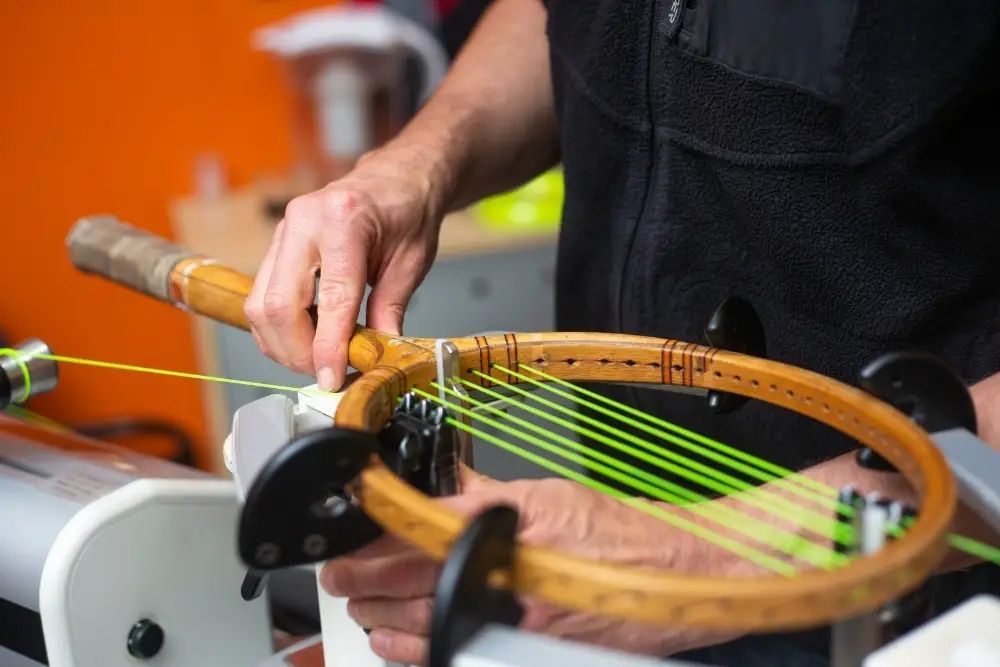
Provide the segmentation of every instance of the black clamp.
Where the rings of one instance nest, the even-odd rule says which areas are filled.
[[[510,592],[489,587],[488,579],[494,571],[510,571],[513,565],[516,533],[519,516],[515,508],[499,505],[486,510],[471,520],[463,533],[455,542],[442,570],[436,590],[429,646],[428,667],[451,667],[455,655],[475,633],[487,625],[494,624],[516,627],[523,617],[523,608]]]
[[[716,348],[766,359],[767,352],[764,329],[761,319],[751,304],[740,297],[732,297],[723,301],[706,324],[704,333],[709,345]],[[738,409],[748,402],[748,397],[710,389],[707,397],[709,408],[715,413],[721,415],[730,413]]]
[[[427,495],[439,497],[453,495],[458,492],[461,443],[459,431],[449,423],[450,413],[443,405],[412,393],[404,395],[393,416],[378,435],[382,445],[381,454],[387,466],[410,484]]]
[[[381,449],[379,441],[374,435],[347,429],[330,428],[308,433],[293,440],[273,456],[261,469],[246,496],[239,523],[238,554],[250,569],[265,571],[324,561],[353,552],[376,540],[381,534],[381,529],[365,514],[351,496],[348,487]]]
[[[324,561],[354,552],[379,538],[382,529],[365,514],[348,489],[376,454],[401,478],[426,494],[434,496],[452,495],[458,487],[459,434],[449,423],[449,413],[444,407],[411,394],[404,397],[378,436],[350,429],[330,428],[312,432],[296,438],[276,453],[261,469],[246,495],[239,522],[238,553],[251,571],[244,582],[243,595],[247,600],[260,594],[263,572]]]
[[[905,351],[884,354],[860,370],[858,384],[863,390],[905,413],[918,425],[931,434],[960,427],[973,434],[977,434],[977,421],[974,403],[965,382],[948,364],[931,354],[917,351]],[[883,471],[896,471],[894,466],[869,447],[864,447],[857,453],[857,462],[861,467]]]

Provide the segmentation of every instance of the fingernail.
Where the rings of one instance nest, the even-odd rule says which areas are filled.
[[[317,373],[317,382],[320,390],[325,391],[331,391],[335,385],[335,375],[332,369],[328,367],[322,367]]]
[[[384,632],[372,631],[369,636],[370,647],[372,651],[380,654],[386,652],[390,647],[390,640]]]

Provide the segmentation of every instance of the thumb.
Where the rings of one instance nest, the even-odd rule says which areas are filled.
[[[510,483],[500,482],[475,471],[468,467],[463,465],[460,472],[462,489],[459,494],[439,499],[445,506],[467,516],[477,515],[489,508],[498,505],[519,506],[517,495]]]
[[[493,485],[499,485],[501,483],[486,475],[478,472],[468,465],[464,463],[459,463],[459,474],[461,486],[463,492],[472,491]]]

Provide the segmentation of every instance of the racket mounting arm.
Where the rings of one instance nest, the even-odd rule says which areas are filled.
[[[881,356],[861,369],[857,383],[863,390],[907,414],[913,421],[931,434],[957,429],[964,429],[974,436],[977,432],[977,420],[973,401],[965,383],[958,374],[943,361],[928,353],[911,351],[889,353]],[[896,472],[894,466],[870,448],[866,447],[858,451],[857,461],[860,466],[870,469]]]
[[[446,407],[413,394],[406,394],[393,415],[377,435],[341,428],[320,429],[295,438],[271,457],[256,476],[246,495],[239,522],[238,555],[248,567],[260,572],[325,561],[354,552],[376,540],[382,533],[380,527],[364,513],[351,490],[361,472],[376,454],[399,477],[425,494],[433,496],[451,495],[457,492],[459,476],[457,465],[459,446],[458,430],[449,424],[450,414]]]
[[[460,354],[457,346],[454,342],[444,339],[438,339],[435,343],[436,368],[437,384],[436,388],[441,401],[447,405],[463,408],[469,408],[468,393],[461,378],[461,365]],[[473,466],[473,449],[470,431],[455,428],[459,460],[469,466]],[[471,426],[471,416],[459,410],[452,410],[453,417],[459,420],[467,426]]]
[[[767,356],[766,341],[763,324],[755,309],[747,300],[739,297],[730,297],[720,304],[705,326],[704,333],[709,345],[716,348],[762,358]],[[748,397],[710,389],[707,396],[708,406],[716,414],[722,415],[730,413],[738,409],[748,402]]]
[[[862,667],[866,656],[930,619],[933,614],[932,600],[935,582],[932,578],[921,588],[872,612],[844,620],[833,626],[831,637],[831,667]],[[852,528],[850,539],[847,543],[835,543],[836,551],[852,557],[862,557],[874,555],[899,535],[899,529],[905,527],[905,522],[916,518],[916,512],[899,502],[880,497],[876,494],[862,496],[850,487],[845,487],[839,494],[840,509],[850,508],[852,513],[838,512],[838,519]]]
[[[513,507],[498,505],[484,511],[471,520],[465,530],[454,543],[451,551],[442,569],[435,594],[434,609],[430,634],[428,667],[450,667],[456,655],[477,632],[488,625],[516,626],[523,616],[523,608],[511,593],[490,586],[489,579],[497,571],[510,572],[514,562],[515,539],[519,515]]]

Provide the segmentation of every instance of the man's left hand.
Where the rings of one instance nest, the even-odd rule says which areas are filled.
[[[680,571],[704,570],[706,544],[657,518],[579,484],[559,479],[499,482],[465,470],[462,494],[441,501],[468,517],[500,503],[515,507],[520,514],[519,539],[523,543],[562,550],[587,558],[626,565]],[[371,629],[370,640],[373,651],[386,660],[417,665],[425,661],[432,614],[432,600],[441,566],[393,537],[386,537],[355,554],[330,562],[323,569],[321,581],[330,594],[349,598],[348,611],[356,623]],[[661,628],[630,624],[585,613],[569,612],[533,600],[522,600],[526,612],[520,627],[530,631],[661,657],[712,641],[670,631]]]

